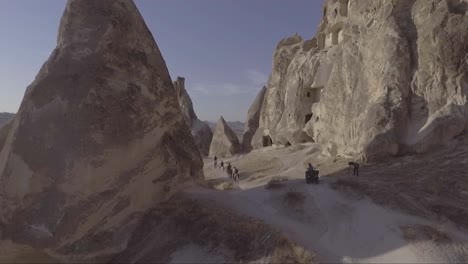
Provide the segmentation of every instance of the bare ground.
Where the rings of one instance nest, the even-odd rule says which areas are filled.
[[[412,214],[441,221],[450,221],[463,228],[468,229],[468,137],[458,138],[451,146],[428,154],[402,157],[390,159],[386,162],[377,164],[371,164],[361,167],[359,177],[351,176],[349,171],[343,167],[340,171],[329,174],[332,186],[339,190],[347,190],[370,197],[374,202]],[[345,160],[339,161],[346,164]]]
[[[313,262],[313,256],[301,247],[288,240],[283,234],[259,220],[239,215],[233,212],[223,209],[211,202],[192,199],[182,196],[178,196],[152,210],[144,217],[144,221],[140,224],[129,244],[131,246],[124,252],[115,258],[112,262],[150,262],[155,260],[166,263],[173,261],[181,263],[181,255],[188,254],[187,258],[192,262],[211,262],[215,259],[219,262],[233,262],[292,263],[309,263]],[[202,249],[207,259],[194,259],[195,255],[199,255]]]

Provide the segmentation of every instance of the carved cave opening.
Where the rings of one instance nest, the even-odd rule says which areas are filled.
[[[349,0],[340,0],[340,15],[345,17],[348,16],[349,4]]]
[[[310,88],[306,90],[306,97],[311,99],[313,103],[318,102],[320,101],[321,93],[322,88]]]
[[[331,38],[332,45],[336,45],[342,41],[343,39],[342,31],[343,27],[343,23],[340,22],[333,26],[331,30]]]
[[[305,118],[305,124],[306,124],[312,119],[313,115],[313,113],[309,114],[307,114]]]
[[[267,147],[272,146],[273,143],[271,137],[269,136],[263,136],[263,147]]]
[[[318,41],[317,39],[319,49],[323,49],[325,48],[326,36],[324,33],[320,33],[318,37]]]

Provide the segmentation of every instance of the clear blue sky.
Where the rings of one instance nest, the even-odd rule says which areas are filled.
[[[271,70],[273,51],[279,40],[296,33],[308,39],[314,35],[320,20],[322,1],[317,0],[135,0],[162,52],[173,79],[180,75],[186,77],[186,87],[193,101],[196,113],[203,120],[216,120],[221,113],[229,121],[244,121],[246,113],[258,90],[264,85]],[[25,89],[33,80],[40,68],[55,46],[59,21],[66,3],[66,0],[0,0],[0,111],[16,112],[22,99]]]

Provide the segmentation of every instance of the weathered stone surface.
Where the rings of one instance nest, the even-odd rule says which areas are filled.
[[[181,77],[177,77],[177,81],[174,81],[174,86],[176,90],[178,97],[179,103],[184,119],[191,130],[191,133],[194,139],[195,143],[199,150],[202,155],[206,156],[209,154],[209,150],[211,142],[213,135],[212,131],[208,125],[200,120],[198,118],[194,111],[192,102],[190,97],[185,88],[185,78]]]
[[[452,138],[468,130],[468,108],[466,99],[468,88],[468,4],[467,0],[422,0],[372,1],[326,0],[324,7],[324,16],[316,36],[307,42],[297,35],[281,41],[274,54],[273,70],[268,83],[266,96],[260,119],[260,127],[254,137],[253,147],[263,147],[264,136],[270,136],[275,144],[296,143],[313,139],[325,146],[330,154],[359,156],[364,159],[376,158],[410,152],[423,152],[445,143]]]
[[[209,154],[210,158],[215,156],[224,158],[226,157],[230,157],[241,152],[241,146],[238,139],[236,135],[226,122],[222,116],[221,116],[218,122],[214,131],[213,137],[210,148]]]
[[[243,152],[250,152],[252,149],[252,139],[259,126],[259,122],[260,114],[262,107],[266,91],[265,85],[259,92],[249,109],[247,114],[243,136],[242,141],[242,148]]]
[[[2,150],[7,138],[13,123],[13,120],[11,120],[6,123],[2,125],[0,125],[0,151],[1,153],[1,149]]]
[[[152,36],[132,0],[101,0],[97,1],[69,0],[62,18],[56,48],[27,90],[19,111],[11,124],[11,129],[0,154],[0,231],[3,239],[46,251],[59,260],[78,262],[90,261],[105,262],[108,257],[125,249],[134,229],[145,212],[194,180],[203,177],[202,160],[181,114],[175,91],[164,60]]]

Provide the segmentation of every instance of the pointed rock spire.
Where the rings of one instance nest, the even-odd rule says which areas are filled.
[[[229,126],[221,115],[220,118],[215,128],[210,148],[209,155],[211,157],[215,156],[224,158],[225,157],[230,157],[241,152],[241,147],[237,137],[233,130]]]
[[[179,104],[185,121],[191,130],[192,135],[194,139],[196,145],[200,152],[204,156],[208,156],[213,133],[208,125],[200,120],[198,118],[194,111],[192,101],[185,87],[185,78],[181,77],[177,77],[176,81],[174,81],[174,87],[176,91],[178,98]]]
[[[133,1],[129,0],[69,0],[61,21],[57,46],[33,82],[28,88],[18,113],[15,117],[0,154],[1,234],[4,239],[46,251],[65,262],[105,262],[107,257],[120,252],[140,219],[149,209],[183,187],[186,183],[203,177],[201,157],[182,117],[171,79],[158,47]]]

